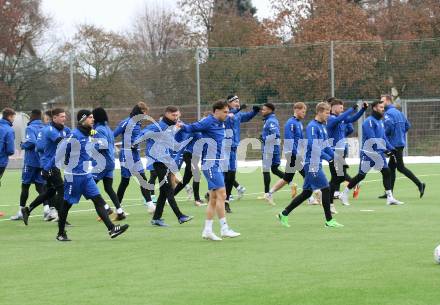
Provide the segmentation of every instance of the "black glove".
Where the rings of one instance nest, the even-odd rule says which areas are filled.
[[[369,105],[367,102],[363,102],[362,107],[364,110],[368,109]]]
[[[395,156],[396,152],[395,150],[388,150],[384,152],[387,157],[391,157],[390,158]]]
[[[357,103],[353,105],[352,108],[356,111],[358,108],[358,104]]]
[[[247,105],[245,104],[241,104],[239,110],[240,111],[247,108]]]
[[[255,104],[252,108],[254,112],[260,112],[261,108],[260,106],[256,105]]]

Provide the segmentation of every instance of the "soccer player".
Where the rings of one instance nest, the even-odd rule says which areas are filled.
[[[382,171],[383,185],[386,191],[388,205],[398,205],[403,203],[394,198],[391,187],[391,175],[390,170],[386,161],[386,156],[394,158],[395,149],[389,142],[385,134],[385,129],[383,120],[384,110],[384,103],[381,99],[372,103],[372,114],[366,119],[362,125],[362,147],[360,153],[360,158],[361,160],[358,174],[352,178],[347,186],[341,194],[340,198],[345,205],[349,204],[348,201],[348,195],[351,189],[352,189],[364,179],[371,168]]]
[[[190,221],[194,217],[185,215],[180,210],[174,196],[174,190],[171,184],[171,174],[178,174],[178,167],[173,157],[173,152],[176,152],[183,148],[189,141],[182,143],[177,143],[175,140],[176,133],[179,132],[176,123],[178,122],[179,112],[178,108],[174,106],[168,106],[165,110],[164,116],[159,122],[155,122],[145,127],[138,138],[133,144],[138,146],[140,142],[147,138],[147,145],[150,145],[149,153],[148,157],[153,160],[153,167],[158,176],[160,187],[160,191],[155,210],[151,224],[155,226],[164,227],[168,226],[162,218],[163,211],[166,200],[175,214],[180,224]]]
[[[263,116],[264,123],[261,137],[263,146],[262,153],[264,188],[264,196],[258,199],[266,199],[270,204],[270,194],[269,196],[271,178],[270,171],[280,178],[284,178],[284,173],[279,169],[280,163],[280,129],[278,120],[275,115],[275,106],[271,103],[265,103],[262,108],[261,112]]]
[[[217,101],[212,108],[213,113],[199,121],[189,125],[182,125],[183,130],[190,133],[197,132],[201,132],[202,138],[207,141],[207,149],[203,149],[202,160],[202,171],[208,183],[209,197],[209,201],[207,209],[204,229],[202,233],[202,238],[217,241],[223,240],[213,233],[213,219],[216,213],[221,223],[221,237],[228,238],[232,238],[240,236],[240,234],[230,229],[227,223],[225,215],[225,207],[226,193],[223,173],[221,169],[221,164],[223,153],[223,142],[225,135],[225,128],[224,121],[228,118],[229,110],[227,102],[223,101]],[[198,147],[194,149],[200,149],[200,145]]]
[[[329,138],[333,140],[331,144],[335,155],[335,160],[342,168],[342,173],[337,173],[334,163],[330,163],[330,169],[331,177],[330,184],[332,211],[333,213],[337,212],[333,204],[334,194],[339,189],[342,182],[351,180],[351,178],[347,172],[348,166],[345,161],[345,159],[348,155],[348,144],[346,139],[347,125],[356,122],[364,113],[368,107],[368,103],[363,103],[361,110],[354,113],[358,107],[357,103],[348,109],[349,110],[344,111],[344,103],[342,100],[332,97],[327,100],[331,107],[331,114],[327,123],[327,129]]]
[[[138,146],[134,145],[130,147],[125,147],[126,143],[125,138],[126,128],[129,123],[134,122],[132,118],[138,115],[146,115],[148,111],[147,105],[143,102],[138,102],[133,108],[129,116],[120,122],[114,131],[114,137],[122,136],[122,147],[119,154],[119,159],[121,166],[121,180],[117,192],[117,196],[121,204],[126,190],[128,186],[133,172],[138,172],[142,178],[146,181],[143,165],[141,161],[140,154]],[[141,186],[140,189],[143,197],[146,202],[149,213],[154,213],[155,207],[151,199],[151,194],[149,190]],[[141,128],[141,120],[138,120],[135,124],[131,133],[131,144],[140,136]],[[126,155],[131,152],[132,160],[127,160]]]
[[[7,166],[9,160],[9,156],[12,156],[15,152],[15,143],[14,145],[15,138],[15,134],[12,125],[14,121],[16,113],[13,109],[9,108],[5,108],[2,112],[2,118],[0,121],[0,144],[1,142],[0,151],[0,186],[1,184],[1,179],[4,173]]]
[[[31,113],[29,122],[25,132],[25,141],[21,143],[21,147],[24,151],[25,149],[24,164],[22,171],[22,180],[20,200],[18,213],[10,218],[12,220],[22,220],[22,214],[21,209],[26,206],[26,202],[29,196],[29,191],[31,184],[34,184],[36,190],[40,195],[45,191],[44,180],[41,174],[40,157],[36,149],[38,133],[43,129],[44,125],[41,119],[43,113],[38,109],[34,109]],[[44,219],[49,220],[48,217],[50,210],[49,206],[46,201],[44,205]]]
[[[286,157],[288,161],[284,176],[271,188],[266,199],[270,204],[274,205],[273,198],[273,194],[287,184],[292,183],[292,198],[294,198],[296,194],[296,185],[292,182],[296,171],[300,167],[299,173],[305,178],[305,173],[302,167],[303,156],[299,155],[300,142],[303,140],[303,125],[301,121],[306,117],[307,106],[302,102],[296,102],[293,106],[294,115],[288,120],[286,122],[284,126],[284,135],[285,141],[284,141]]]
[[[343,225],[337,222],[332,216],[330,208],[330,187],[322,167],[322,159],[333,162],[334,153],[328,142],[328,136],[325,124],[330,114],[330,107],[328,103],[324,102],[320,102],[316,107],[316,114],[315,119],[308,124],[306,129],[307,147],[304,163],[305,179],[304,178],[303,191],[298,196],[294,198],[288,206],[280,213],[277,216],[281,224],[286,227],[290,227],[288,220],[288,215],[303,202],[311,196],[314,190],[320,189],[322,194],[322,204],[325,216],[325,226],[334,228],[343,227]]]
[[[225,180],[226,195],[225,208],[227,213],[232,213],[229,204],[230,197],[233,186],[236,181],[237,161],[237,149],[240,142],[240,127],[242,123],[248,122],[256,116],[261,110],[259,106],[253,106],[252,111],[248,112],[241,112],[246,107],[240,106],[239,96],[231,95],[227,97],[227,103],[231,114],[225,122],[226,132],[226,142],[228,147],[224,148],[227,158],[229,154],[229,160],[225,160],[227,163],[227,168],[224,174]]]
[[[102,169],[99,163],[93,160],[92,164],[95,169],[97,167],[99,172],[94,171],[93,178],[97,184],[101,179],[103,182],[105,191],[108,195],[116,208],[116,216],[113,220],[119,221],[125,219],[126,217],[118,198],[113,188],[113,174],[115,166],[114,155],[114,144],[115,142],[113,132],[108,125],[108,117],[106,112],[102,107],[94,108],[92,112],[94,120],[94,129],[96,132],[93,137],[98,140],[98,149],[105,159],[105,165]],[[113,212],[107,204],[105,208],[110,215]],[[103,143],[99,142],[103,140]]]
[[[64,193],[64,185],[60,170],[56,165],[55,158],[58,144],[70,135],[70,130],[65,124],[67,117],[65,111],[60,108],[56,108],[51,111],[52,119],[51,123],[42,129],[41,134],[41,143],[44,143],[43,152],[40,158],[42,169],[42,175],[46,182],[46,191],[38,196],[28,207],[24,207],[21,209],[24,223],[27,225],[30,214],[36,207],[55,196],[55,211],[59,212],[63,201]],[[55,214],[53,217],[58,218]],[[36,142],[40,141],[38,138]]]
[[[396,169],[412,181],[418,188],[420,194],[420,198],[422,198],[425,190],[426,184],[421,182],[409,169],[405,167],[403,156],[403,151],[406,145],[406,134],[411,127],[411,126],[407,119],[402,112],[397,109],[393,103],[390,95],[382,95],[381,100],[384,102],[385,108],[384,122],[386,135],[389,141],[395,148],[395,154],[394,158],[390,158],[388,165],[390,169],[391,177],[391,190],[394,190],[394,186],[396,178]]]
[[[96,212],[106,226],[110,237],[114,238],[125,232],[129,227],[127,224],[123,225],[114,225],[111,221],[105,208],[106,203],[102,197],[92,175],[88,170],[86,164],[91,162],[90,149],[94,144],[91,134],[94,122],[93,114],[88,110],[80,110],[77,114],[78,127],[73,130],[69,138],[63,142],[61,148],[65,147],[65,159],[64,164],[67,166],[64,172],[64,177],[65,181],[64,186],[65,189],[62,207],[59,213],[58,232],[56,240],[63,242],[70,241],[65,230],[66,221],[69,211],[73,204],[77,204],[80,200],[81,196],[91,200],[94,204]]]

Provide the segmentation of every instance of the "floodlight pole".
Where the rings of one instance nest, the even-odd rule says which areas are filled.
[[[335,95],[335,83],[334,58],[334,41],[331,41],[330,44],[330,69],[331,93],[331,97],[334,97]]]
[[[197,120],[200,120],[201,118],[201,98],[200,79],[200,52],[199,48],[196,48],[195,58],[196,62],[196,73],[197,93]]]
[[[73,52],[71,52],[69,56],[70,68],[70,91],[71,111],[71,124],[72,128],[75,128],[75,109],[74,90],[74,71],[73,62],[74,58],[73,56]]]

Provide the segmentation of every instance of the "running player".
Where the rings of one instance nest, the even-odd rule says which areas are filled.
[[[77,114],[78,127],[72,131],[71,136],[61,144],[61,148],[65,147],[65,159],[64,164],[67,166],[64,172],[64,177],[65,181],[64,186],[65,190],[64,195],[64,200],[59,215],[57,240],[63,242],[71,241],[67,235],[65,228],[68,213],[73,204],[77,204],[80,200],[81,196],[91,200],[94,204],[96,212],[106,226],[110,237],[114,238],[125,232],[130,227],[126,224],[121,226],[112,223],[104,206],[106,204],[100,193],[91,173],[90,173],[86,164],[91,162],[91,150],[94,145],[91,134],[94,122],[93,114],[88,110],[80,110]]]
[[[322,167],[322,160],[324,159],[331,163],[333,160],[334,154],[328,142],[328,136],[325,124],[330,114],[330,107],[328,103],[324,102],[320,102],[316,107],[316,115],[314,120],[309,123],[306,129],[307,147],[304,163],[305,178],[302,192],[292,200],[290,204],[280,213],[277,216],[281,224],[286,227],[290,227],[288,220],[288,215],[303,202],[311,196],[314,190],[320,189],[322,194],[322,204],[325,216],[325,226],[334,228],[343,227],[343,225],[337,222],[332,216],[330,208],[330,187]]]
[[[384,110],[384,103],[381,99],[372,103],[372,114],[366,119],[362,125],[362,148],[360,154],[360,158],[361,160],[358,174],[352,178],[347,186],[341,194],[340,198],[345,205],[349,204],[348,199],[348,195],[351,189],[352,189],[365,178],[367,173],[373,168],[381,172],[383,180],[383,184],[387,197],[387,205],[399,205],[403,203],[393,197],[391,181],[391,175],[390,170],[386,161],[386,156],[394,158],[395,153],[395,149],[389,142],[385,134],[385,129],[383,120]]]

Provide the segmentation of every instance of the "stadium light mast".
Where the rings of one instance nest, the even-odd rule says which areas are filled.
[[[74,78],[73,56],[73,52],[71,52],[69,56],[70,68],[70,90],[71,110],[71,123],[72,129],[75,128],[75,110],[74,91]]]

